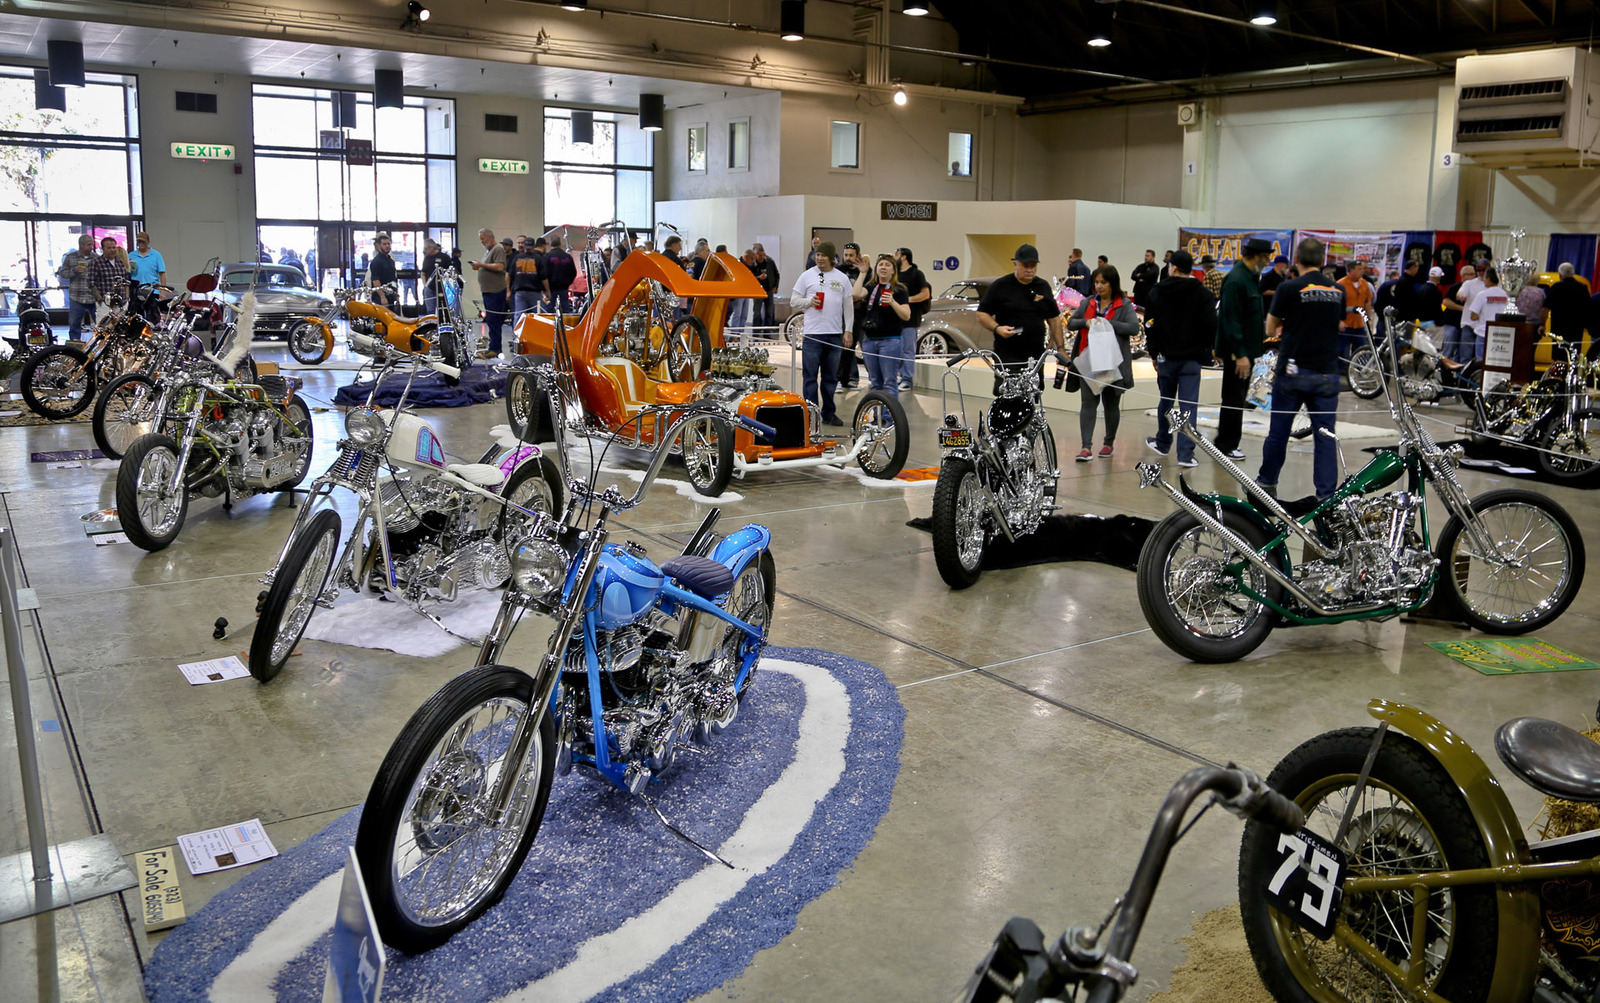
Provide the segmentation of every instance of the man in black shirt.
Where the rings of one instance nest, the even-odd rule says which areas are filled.
[[[1564,262],[1557,267],[1560,278],[1548,291],[1545,302],[1550,316],[1550,334],[1563,338],[1566,343],[1575,347],[1580,345],[1590,314],[1590,291],[1575,278],[1575,270],[1572,264]]]
[[[1146,249],[1144,261],[1133,269],[1131,275],[1133,300],[1141,308],[1147,307],[1148,294],[1161,277],[1161,269],[1155,262],[1155,257],[1153,249]]]
[[[752,246],[755,253],[755,262],[752,272],[768,294],[766,299],[757,301],[755,315],[752,322],[757,326],[771,326],[777,324],[773,296],[780,282],[780,277],[777,262],[766,254],[764,247],[761,243],[756,243]]]
[[[1003,364],[1011,366],[1025,365],[1044,353],[1047,328],[1051,346],[1059,350],[1064,346],[1064,331],[1056,299],[1048,281],[1038,277],[1038,251],[1032,244],[1022,244],[1014,255],[1014,273],[997,279],[987,289],[978,306],[977,316],[980,326],[994,334],[994,351]]]
[[[374,289],[374,301],[381,305],[390,306],[391,300],[385,287],[394,285],[397,280],[395,261],[391,255],[391,236],[386,233],[378,233],[375,239],[376,252],[370,263],[369,276]]]
[[[1263,271],[1258,279],[1262,295],[1265,301],[1264,307],[1270,308],[1274,296],[1278,287],[1285,281],[1288,269],[1289,261],[1285,255],[1278,255],[1273,259],[1271,268]]]
[[[427,314],[436,314],[438,299],[442,289],[442,276],[438,274],[441,270],[452,266],[452,260],[433,239],[429,238],[424,241],[424,257],[422,263],[422,271],[424,283],[424,309]]]
[[[858,307],[854,313],[853,346],[845,347],[841,354],[838,375],[839,388],[852,389],[858,386],[858,361],[862,343],[859,329],[864,316],[868,313],[867,309]],[[842,261],[836,266],[849,280],[853,288],[864,264],[861,258],[859,244],[852,242],[843,244]]]
[[[1309,237],[1302,239],[1295,252],[1301,275],[1280,284],[1266,320],[1266,335],[1281,337],[1272,401],[1271,423],[1256,481],[1274,497],[1287,450],[1287,444],[1296,414],[1303,405],[1309,410],[1313,426],[1314,460],[1314,483],[1318,500],[1328,498],[1338,486],[1336,441],[1320,433],[1324,427],[1331,432],[1335,425],[1340,386],[1339,369],[1340,330],[1346,313],[1346,291],[1321,271],[1326,256],[1323,242]]]
[[[903,331],[902,349],[903,359],[899,389],[903,391],[911,390],[914,386],[916,345],[918,330],[931,298],[931,288],[920,269],[915,266],[911,249],[902,246],[896,250],[897,265],[900,271],[900,281],[906,288],[912,315]]]

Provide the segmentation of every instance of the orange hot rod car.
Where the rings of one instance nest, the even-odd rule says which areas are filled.
[[[779,386],[763,349],[724,347],[723,328],[729,298],[766,298],[761,284],[742,263],[726,253],[712,254],[698,280],[661,254],[639,250],[624,259],[579,316],[524,315],[515,331],[515,345],[524,366],[552,362],[571,381],[583,412],[567,416],[569,430],[634,448],[650,448],[679,415],[660,406],[708,401],[773,428],[776,436],[768,438],[713,414],[689,423],[680,446],[689,480],[702,495],[719,495],[731,478],[769,467],[859,464],[871,477],[892,478],[903,468],[910,440],[904,409],[894,396],[871,390],[858,401],[848,436],[824,437],[815,404]],[[549,399],[530,380],[512,370],[506,388],[507,413],[514,433],[542,442],[550,435]],[[677,305],[689,298],[693,304],[678,318]]]

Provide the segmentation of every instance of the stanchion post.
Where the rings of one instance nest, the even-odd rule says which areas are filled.
[[[50,880],[51,874],[40,785],[37,745],[22,649],[21,619],[18,607],[14,533],[10,529],[0,528],[0,628],[4,634],[5,651],[16,735],[24,805],[35,882]]]

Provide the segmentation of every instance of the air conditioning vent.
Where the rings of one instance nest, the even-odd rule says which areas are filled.
[[[1557,139],[1561,136],[1563,115],[1468,120],[1461,122],[1457,131],[1457,139],[1473,138],[1478,140],[1523,139]]]
[[[1531,99],[1548,98],[1560,101],[1565,101],[1568,83],[1565,79],[1548,80],[1460,87],[1459,100],[1463,106],[1490,101],[1526,101]]]

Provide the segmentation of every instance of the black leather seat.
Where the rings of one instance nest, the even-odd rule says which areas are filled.
[[[1568,726],[1542,718],[1524,717],[1506,723],[1499,728],[1495,737],[1496,750],[1502,761],[1535,789],[1547,795],[1577,802],[1600,803],[1600,744]]]
[[[689,555],[671,558],[660,566],[662,571],[677,582],[682,587],[701,597],[709,600],[726,593],[732,588],[734,577],[731,571],[723,564],[711,558]]]

